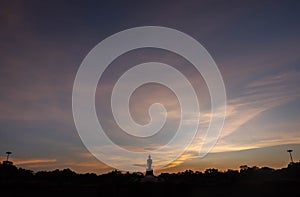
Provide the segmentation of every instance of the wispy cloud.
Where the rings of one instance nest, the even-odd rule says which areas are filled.
[[[294,71],[290,71],[292,72],[281,73],[274,75],[249,83],[245,88],[241,96],[233,99],[229,100],[228,105],[228,111],[225,125],[222,134],[223,137],[232,133],[237,130],[240,126],[244,124],[250,120],[258,116],[263,112],[271,109],[296,99],[300,97],[300,91],[297,86],[300,76],[300,72]]]
[[[33,159],[35,158],[31,159],[22,159],[14,158],[13,161],[15,165],[29,165],[34,164],[49,163],[53,163],[58,161],[55,159],[49,159],[39,158]]]
[[[254,140],[250,142],[239,142],[241,143],[233,142],[226,142],[226,136],[231,136],[235,135],[235,132],[241,130],[239,128],[255,118],[261,115],[262,112],[267,111],[296,99],[300,98],[300,92],[297,86],[300,76],[300,72],[294,71],[290,71],[269,76],[252,82],[246,85],[241,95],[241,96],[228,100],[226,120],[219,141],[213,149],[212,152],[221,152],[241,150],[285,144],[300,143],[300,136],[289,135],[288,132],[282,132],[285,134],[274,139],[261,136],[265,140]],[[175,161],[166,167],[166,169],[179,165],[188,159],[197,158],[201,146],[206,140],[201,132],[208,127],[203,127],[199,129],[199,134],[193,143],[183,155]],[[201,124],[206,125],[209,121],[212,115],[209,111],[205,113],[201,114]]]

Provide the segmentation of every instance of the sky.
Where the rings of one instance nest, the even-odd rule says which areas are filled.
[[[159,159],[153,157],[154,171],[159,172],[173,172],[189,169],[202,171],[207,168],[236,169],[243,164],[279,168],[286,166],[290,160],[287,149],[293,149],[294,161],[300,160],[300,52],[300,36],[299,14],[300,5],[299,1],[227,1],[223,0],[203,1],[82,1],[0,1],[0,85],[1,89],[0,100],[0,146],[1,160],[5,160],[5,151],[13,152],[11,159],[18,166],[36,171],[69,168],[78,172],[89,172],[102,173],[110,171],[111,167],[96,159],[87,149],[82,142],[75,126],[72,113],[72,91],[76,74],[83,60],[92,48],[109,36],[125,29],[142,26],[163,26],[179,30],[189,35],[202,44],[214,59],[223,77],[227,98],[227,112],[224,126],[217,144],[213,148],[205,157],[199,158],[198,153],[202,137],[197,135],[193,142],[177,160],[161,169],[155,169],[155,163],[159,163]],[[132,65],[155,60],[172,65],[187,75],[197,89],[201,113],[199,134],[207,127],[207,120],[210,116],[210,98],[203,78],[195,73],[187,61],[175,54],[159,49],[143,49],[129,52],[116,59],[105,72],[105,76],[99,81],[105,85],[97,87],[96,104],[98,116],[109,130],[118,131],[116,124],[111,124],[113,118],[109,110],[108,100],[109,92],[106,88],[111,89],[118,76]],[[134,120],[142,124],[149,122],[148,108],[152,103],[161,102],[168,110],[168,117],[174,115],[167,123],[169,128],[165,132],[171,132],[177,125],[178,103],[174,94],[167,89],[155,83],[138,89],[133,96],[129,106]],[[123,145],[133,149],[140,148],[143,144],[127,144],[122,134],[112,132],[110,136]],[[160,137],[158,143],[164,143],[168,138]],[[136,165],[144,165],[142,160]]]

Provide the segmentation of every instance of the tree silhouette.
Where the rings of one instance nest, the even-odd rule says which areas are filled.
[[[199,196],[199,192],[203,196],[221,196],[228,192],[232,196],[283,196],[287,190],[287,195],[297,192],[299,193],[298,189],[300,173],[300,162],[295,162],[289,164],[286,168],[278,169],[274,169],[267,167],[263,167],[240,165],[240,171],[234,170],[220,171],[214,168],[208,168],[203,172],[188,170],[175,173],[161,173],[157,178],[158,182],[143,182],[141,181],[145,175],[139,172],[132,173],[115,170],[105,174],[97,175],[93,173],[79,174],[69,169],[46,171],[41,171],[34,173],[32,171],[20,168],[13,165],[0,164],[0,188],[4,195],[17,196],[26,195],[37,196],[58,196],[68,194],[74,196],[140,196],[144,194],[147,196]],[[10,195],[12,190],[16,195]]]

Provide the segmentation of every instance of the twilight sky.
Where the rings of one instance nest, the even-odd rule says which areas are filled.
[[[1,87],[0,102],[0,150],[3,161],[6,151],[13,151],[12,159],[16,165],[34,170],[50,170],[58,168],[70,168],[78,172],[91,172],[102,173],[112,169],[91,155],[82,143],[74,124],[72,113],[72,90],[76,72],[84,58],[93,47],[108,36],[129,28],[148,25],[170,27],[186,33],[200,42],[208,51],[214,59],[220,70],[225,84],[227,96],[227,115],[221,137],[211,152],[205,158],[199,158],[197,154],[201,143],[201,137],[196,138],[193,143],[180,158],[165,168],[156,171],[175,171],[187,169],[200,170],[213,167],[221,169],[236,168],[243,164],[272,167],[277,168],[285,166],[290,161],[286,149],[294,149],[294,159],[298,161],[300,157],[300,52],[300,11],[300,3],[296,1],[189,1],[151,1],[147,3],[139,1],[109,1],[105,2],[89,1],[0,1],[0,83]],[[106,127],[116,131],[106,104],[102,98],[108,96],[107,89],[111,88],[117,76],[130,66],[153,60],[164,62],[174,66],[186,74],[196,86],[202,115],[200,121],[204,129],[210,116],[209,107],[209,96],[203,80],[196,75],[185,60],[167,51],[150,49],[145,49],[130,52],[118,58],[107,71],[102,81],[104,86],[97,89],[96,104],[99,118],[106,122]],[[139,88],[133,96],[130,105],[133,118],[142,125],[150,121],[147,111],[150,104],[160,101],[171,111],[168,115],[175,115],[168,125],[171,131],[176,125],[176,115],[178,111],[178,102],[172,93],[163,87],[154,84]],[[117,135],[112,134],[121,144],[124,139]],[[133,144],[122,144],[129,147]],[[139,161],[141,166],[145,161]],[[166,139],[160,138],[162,143]]]

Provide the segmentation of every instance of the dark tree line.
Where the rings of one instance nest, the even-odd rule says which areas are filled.
[[[299,190],[300,180],[300,162],[296,163],[290,163],[286,168],[278,169],[274,169],[267,167],[261,167],[242,165],[239,170],[232,170],[220,171],[214,168],[206,169],[204,172],[188,170],[176,173],[162,173],[156,177],[154,182],[143,182],[144,174],[139,172],[132,173],[115,170],[105,174],[97,175],[93,173],[79,174],[69,169],[49,171],[41,171],[34,173],[33,171],[15,167],[14,165],[0,164],[0,190],[5,194],[14,194],[12,196],[19,196],[23,194],[34,196],[61,196],[66,194],[74,196],[119,196],[123,195],[128,196],[182,196],[186,195],[191,196],[224,196],[223,193],[228,193],[232,196],[279,196],[297,193],[300,194]]]
[[[275,178],[300,178],[300,162],[295,163],[291,163],[285,168],[279,169],[275,169],[267,167],[255,167],[257,166],[250,167],[246,165],[241,165],[239,170],[235,170],[229,169],[225,171],[219,171],[218,169],[212,168],[206,169],[204,172],[188,170],[182,172],[174,173],[162,173],[157,176],[158,181],[167,182],[181,181],[186,182],[194,182],[200,180],[207,180],[214,179],[219,180],[224,179],[229,181],[233,181],[239,179],[249,179],[249,180],[258,178],[262,179]],[[39,171],[35,173],[33,171],[21,168],[17,168],[15,165],[0,164],[0,179],[1,181],[17,179],[45,180],[50,181],[67,181],[74,182],[82,180],[89,182],[97,182],[105,180],[105,182],[115,182],[122,183],[133,182],[137,182],[144,177],[144,174],[140,172],[136,172],[132,173],[115,170],[105,174],[97,175],[93,173],[78,174],[70,169],[65,169],[61,170],[57,169],[52,171]]]

